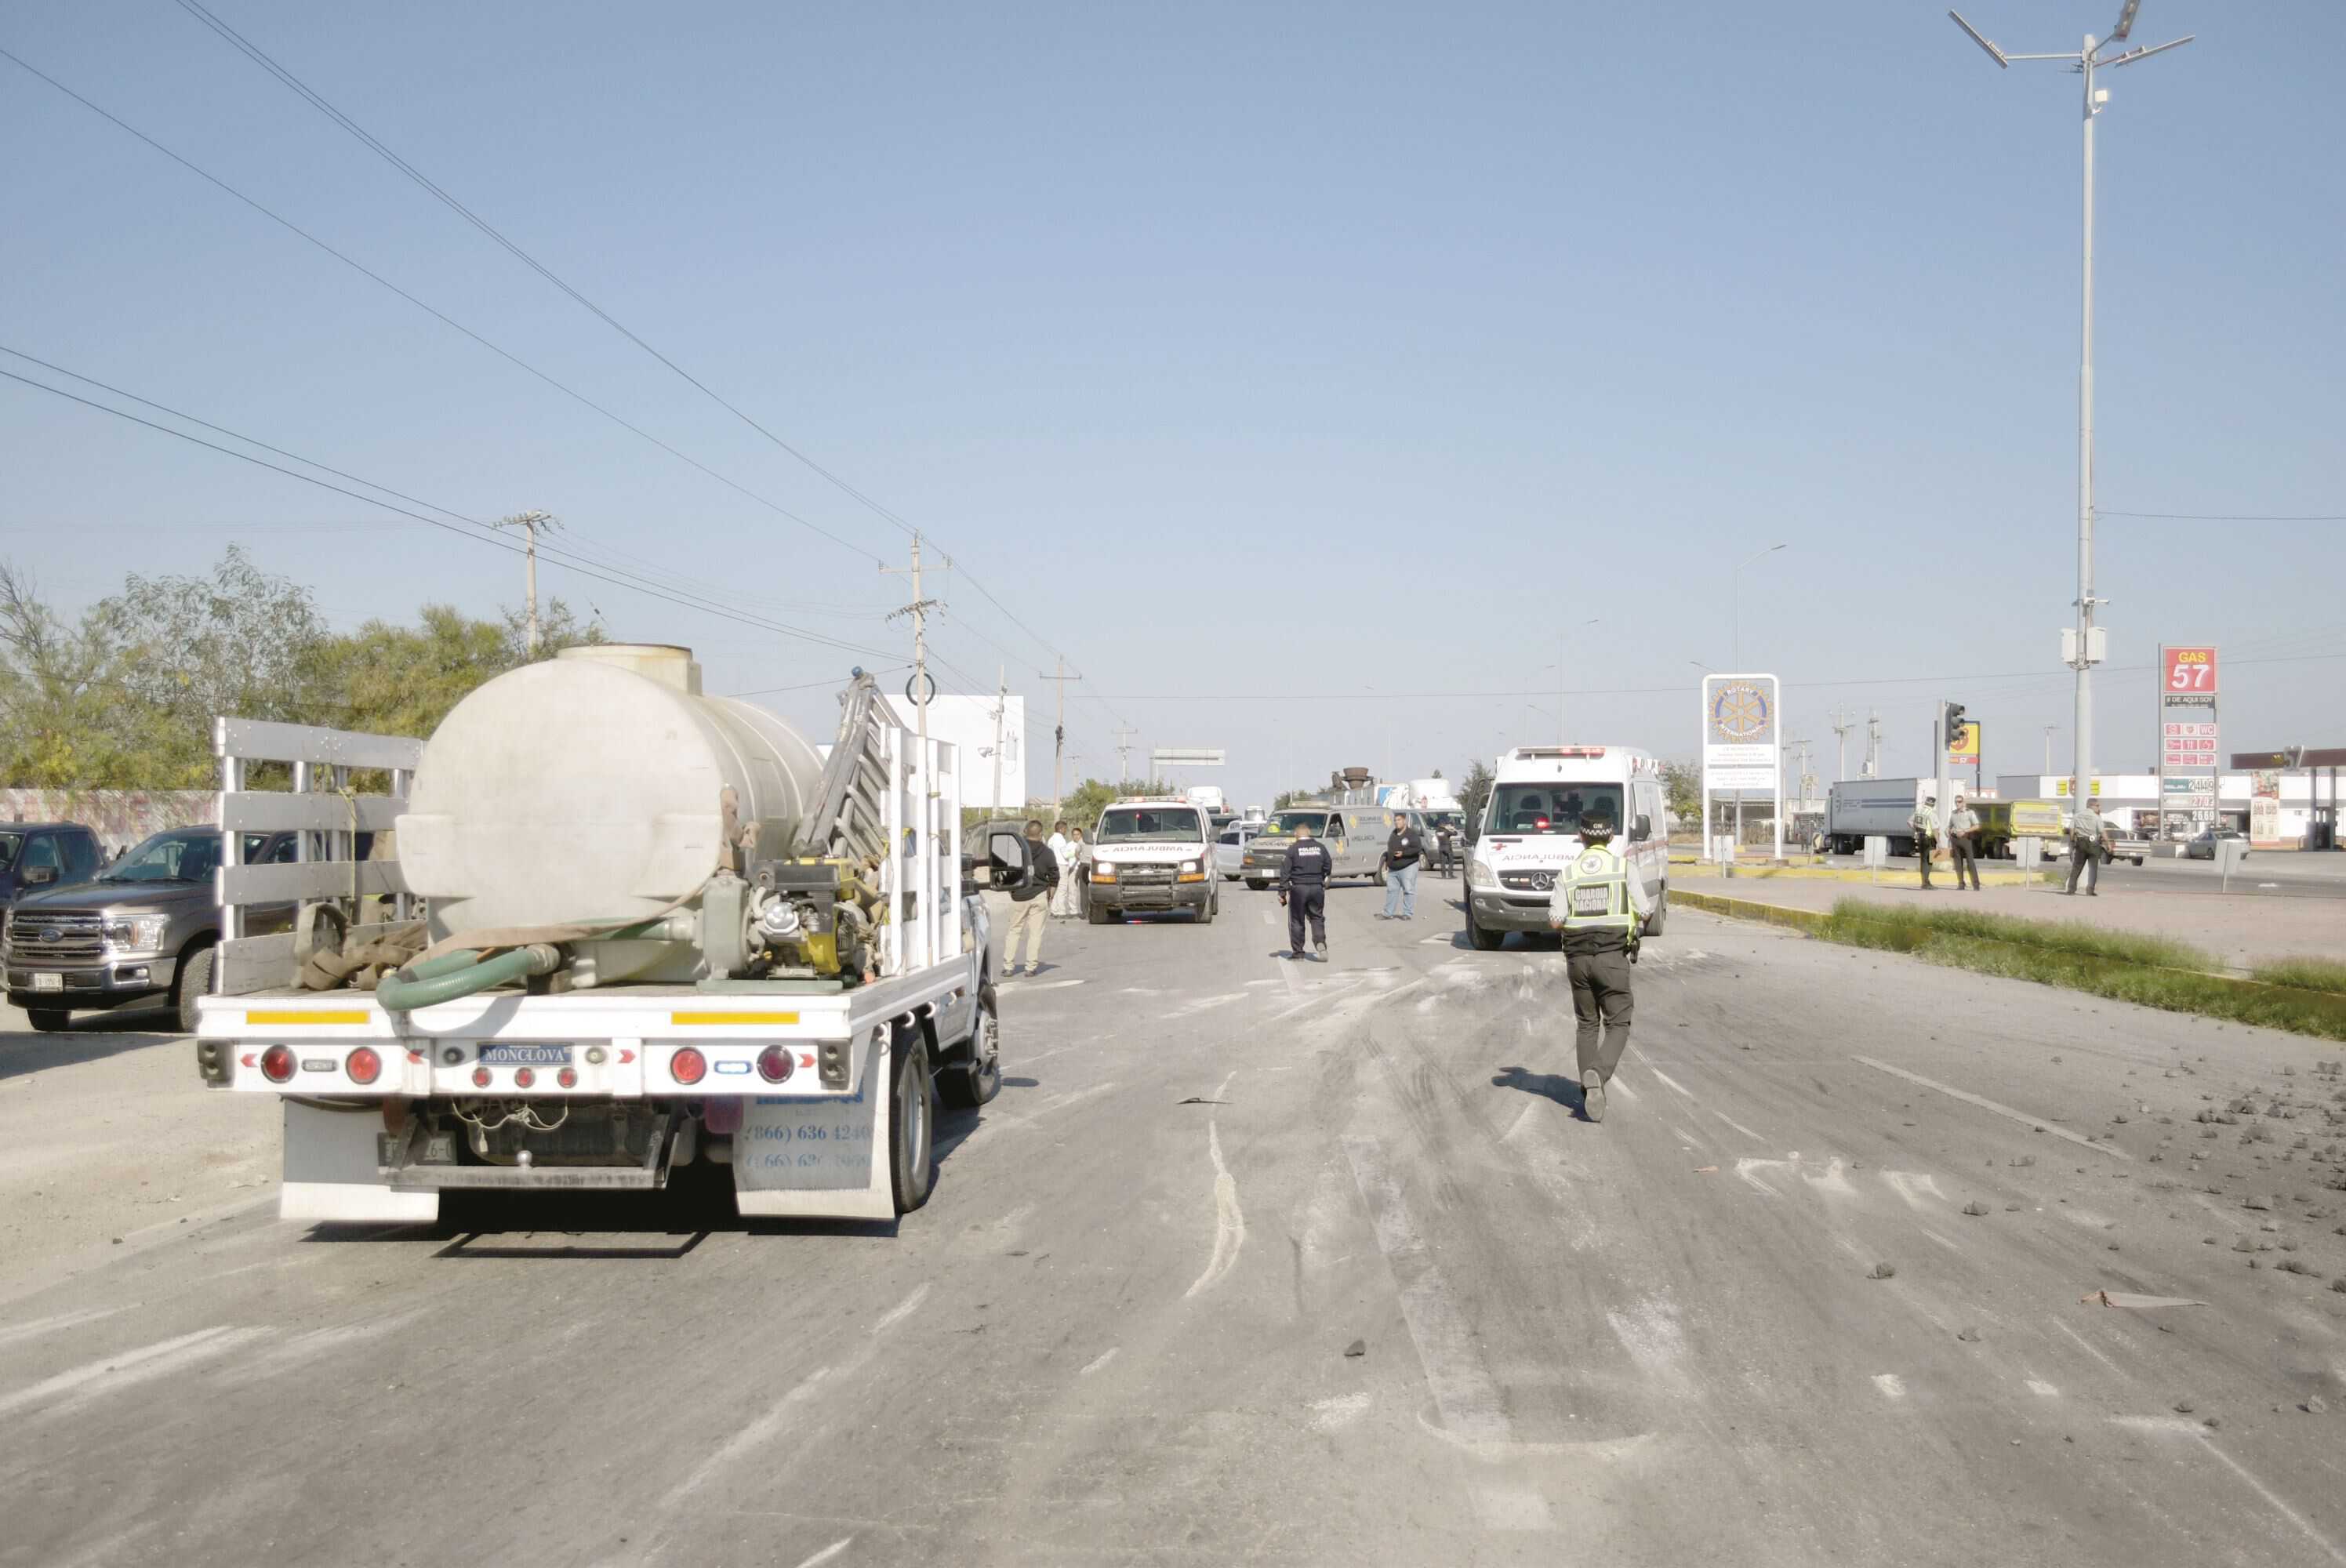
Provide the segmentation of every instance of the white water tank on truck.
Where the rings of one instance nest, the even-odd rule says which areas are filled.
[[[758,831],[749,860],[783,856],[819,795],[823,766],[815,747],[773,715],[740,700],[702,695],[699,667],[681,647],[605,644],[576,647],[493,678],[460,701],[428,738],[398,830],[398,859],[410,889],[426,898],[434,941],[463,932],[648,918],[690,896],[722,865],[749,827]]]

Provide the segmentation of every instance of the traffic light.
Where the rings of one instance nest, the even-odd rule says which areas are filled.
[[[1964,727],[1965,708],[1964,704],[1947,701],[1944,705],[1944,733],[1951,742]]]

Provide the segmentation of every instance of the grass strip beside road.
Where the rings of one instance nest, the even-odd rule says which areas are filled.
[[[1811,930],[1826,941],[1906,953],[1948,966],[2074,989],[2117,1001],[2346,1041],[2346,966],[2318,960],[2292,961],[2260,969],[2255,980],[2219,973],[2217,960],[2189,944],[2162,937],[2067,922],[2040,921],[1955,910],[1912,911],[1845,898]],[[2268,972],[2299,973],[2325,983],[2311,986],[2268,978]]]
[[[2255,965],[2251,972],[2257,980],[2270,985],[2283,986],[2310,991],[2346,994],[2346,962],[2310,957],[2294,957]]]

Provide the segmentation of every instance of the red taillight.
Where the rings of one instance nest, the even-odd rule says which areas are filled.
[[[354,1083],[363,1085],[373,1084],[379,1077],[382,1067],[382,1061],[377,1052],[370,1047],[361,1046],[349,1053],[345,1064],[347,1074]]]
[[[534,1086],[535,1077],[534,1069],[525,1066],[515,1070],[514,1081],[516,1087],[525,1089]]]
[[[757,1061],[758,1069],[761,1076],[770,1082],[778,1084],[789,1080],[794,1068],[794,1058],[790,1051],[780,1045],[770,1045],[761,1053]]]
[[[472,1080],[476,1087],[486,1088],[490,1086],[493,1081],[491,1072],[486,1067],[476,1067],[472,1075]]]
[[[297,1063],[294,1052],[288,1045],[277,1044],[269,1047],[261,1054],[260,1064],[264,1074],[270,1081],[281,1084],[290,1081],[295,1071]]]
[[[675,1050],[670,1058],[670,1071],[672,1078],[678,1083],[688,1085],[698,1084],[707,1074],[707,1064],[703,1054],[695,1048],[688,1046]]]
[[[1549,818],[1540,816],[1537,820],[1537,830],[1544,832],[1549,830],[1551,823]]]
[[[557,1082],[560,1087],[566,1089],[575,1088],[578,1081],[577,1074],[575,1068],[565,1066],[557,1073]]]

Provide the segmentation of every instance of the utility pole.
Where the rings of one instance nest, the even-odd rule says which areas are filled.
[[[1057,682],[1056,715],[1055,729],[1053,815],[1056,820],[1063,799],[1063,779],[1062,767],[1065,752],[1065,705],[1066,685],[1070,679],[1079,681],[1084,678],[1080,674],[1071,675],[1066,671],[1064,655],[1056,656],[1056,672],[1042,672],[1040,677]]]
[[[2190,35],[2157,46],[2136,47],[2109,59],[2099,58],[2102,48],[2127,41],[2141,0],[2126,0],[2110,35],[2100,41],[2086,34],[2079,52],[2010,56],[1952,10],[1949,16],[2003,69],[2014,60],[2053,60],[2069,65],[2082,78],[2082,124],[2081,362],[2079,373],[2077,586],[2076,626],[2063,629],[2063,658],[2075,671],[2073,811],[2091,799],[2091,668],[2106,657],[2106,632],[2095,626],[2096,600],[2093,593],[2094,473],[2094,335],[2095,118],[2107,99],[2107,92],[2096,87],[2097,69],[2126,66],[2193,41]]]
[[[2043,771],[2049,776],[2052,765],[2052,752],[2053,738],[2059,727],[2053,724],[2043,725],[2045,748]]]
[[[1836,737],[1836,765],[1835,782],[1845,781],[1845,738],[1853,726],[1837,705],[1833,713],[1831,726]]]
[[[997,700],[994,709],[993,789],[990,799],[993,809],[998,812],[1002,808],[1002,783],[1004,728],[1006,706],[1006,665],[998,669]]]
[[[927,673],[925,657],[925,623],[928,610],[940,606],[941,602],[923,596],[923,567],[920,535],[916,529],[913,537],[909,569],[880,567],[883,575],[909,571],[913,596],[912,602],[888,614],[888,619],[909,616],[913,621],[914,647],[914,672],[908,685],[908,696],[912,697],[916,709],[917,733],[922,745],[922,755],[925,759],[928,737],[928,706],[935,686]]]
[[[1877,710],[1869,709],[1865,754],[1862,768],[1861,778],[1872,779],[1880,777],[1882,738],[1881,723]]]
[[[1115,748],[1118,757],[1118,775],[1117,784],[1119,788],[1130,779],[1128,758],[1132,740],[1138,733],[1137,729],[1120,723],[1115,732]]]
[[[500,518],[495,525],[500,529],[517,528],[525,532],[526,569],[526,656],[533,662],[537,657],[541,639],[536,580],[536,549],[538,535],[542,531],[552,533],[559,524],[559,520],[548,511],[535,509]]]

